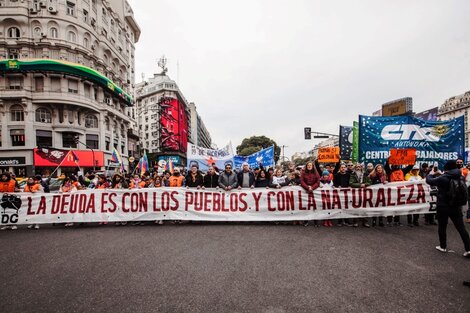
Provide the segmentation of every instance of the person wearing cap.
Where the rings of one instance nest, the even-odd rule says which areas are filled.
[[[255,186],[255,177],[253,173],[250,169],[249,163],[245,162],[242,165],[242,171],[239,172],[237,176],[239,188],[254,188]]]
[[[371,175],[370,174],[374,169],[374,164],[372,163],[368,163],[366,167],[365,172],[367,175]]]
[[[464,244],[465,251],[463,255],[465,257],[470,257],[470,238],[463,221],[462,208],[463,207],[449,204],[448,192],[451,179],[460,180],[462,176],[461,172],[457,165],[455,160],[448,160],[444,166],[444,174],[436,178],[434,169],[431,171],[426,179],[427,184],[438,187],[437,202],[438,230],[440,245],[435,248],[442,252],[448,252],[447,243],[447,237],[446,233],[448,220],[450,218],[459,233]]]
[[[405,180],[408,181],[421,181],[424,179],[419,175],[420,169],[419,167],[416,163],[411,170],[410,172],[405,175]],[[409,227],[418,226],[419,226],[419,214],[408,214],[407,217],[407,223]]]
[[[190,171],[186,176],[185,183],[187,188],[188,187],[195,187],[199,189],[200,188],[204,185],[204,179],[201,172],[199,170],[197,165],[193,164],[190,169]]]
[[[184,177],[185,176],[181,175],[179,168],[175,168],[173,171],[173,172],[169,179],[169,187],[182,187],[184,182]]]
[[[354,168],[354,170],[350,175],[350,177],[349,184],[351,188],[365,188],[371,185],[372,184],[371,179],[370,179],[368,174],[364,172],[362,163],[357,163]],[[367,228],[370,227],[369,222],[368,224],[367,218],[361,218],[360,221],[362,222],[362,226]],[[353,218],[352,221],[354,227],[358,227],[357,219]]]
[[[236,174],[232,171],[232,165],[228,162],[225,166],[225,170],[219,175],[219,179],[218,184],[219,182],[219,187],[222,188],[227,191],[234,189],[238,187],[238,178]]]

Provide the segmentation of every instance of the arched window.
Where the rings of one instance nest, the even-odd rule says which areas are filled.
[[[8,30],[7,35],[8,33],[8,38],[20,38],[20,29],[17,27],[10,27]]]
[[[10,107],[11,121],[24,121],[24,112],[23,107],[22,107],[19,105],[14,105]]]
[[[48,109],[44,108],[38,108],[36,111],[35,118],[36,122],[47,123],[51,123],[51,113]]]
[[[51,27],[49,33],[50,31],[50,37],[52,38],[56,38],[54,39],[58,38],[58,29],[54,27]]]
[[[33,31],[33,34],[35,38],[40,38],[42,34],[42,31],[40,27],[35,27]]]
[[[68,41],[75,43],[76,43],[77,37],[76,39],[76,35],[73,31],[69,31],[68,34],[68,38],[67,36]]]
[[[85,48],[89,48],[89,40],[86,38],[84,38],[83,41],[83,45]]]
[[[85,127],[88,128],[98,128],[98,120],[96,116],[92,115],[87,115],[85,119]]]
[[[105,121],[105,126],[107,131],[110,131],[110,122],[108,118],[106,118]]]

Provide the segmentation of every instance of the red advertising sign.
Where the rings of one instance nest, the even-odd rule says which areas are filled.
[[[34,166],[57,167],[60,163],[62,167],[91,167],[95,166],[100,167],[104,166],[104,153],[101,151],[94,151],[94,153],[91,151],[73,150],[73,154],[68,152],[70,150],[65,150],[49,149],[54,151],[53,152],[47,151],[43,151],[48,149],[34,149]],[[92,162],[95,161],[95,164]]]
[[[177,99],[167,98],[161,102],[161,121],[160,119],[161,127],[161,135],[162,149],[165,150],[186,152],[188,139],[188,129],[187,116],[184,103],[179,102]]]

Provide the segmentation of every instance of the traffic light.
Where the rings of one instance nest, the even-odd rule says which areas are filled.
[[[305,127],[304,130],[305,139],[308,140],[312,139],[311,138],[311,128],[309,127]]]

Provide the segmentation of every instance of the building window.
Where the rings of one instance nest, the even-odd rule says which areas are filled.
[[[24,112],[23,107],[22,107],[19,105],[13,105],[10,109],[11,117],[11,121],[24,121]]]
[[[8,38],[15,39],[20,38],[20,29],[17,27],[10,27],[7,32],[8,36]]]
[[[12,142],[12,146],[25,146],[25,136],[24,129],[12,129],[10,132],[10,134]]]
[[[105,148],[108,152],[110,149],[110,139],[109,137],[105,137],[105,146],[106,146]]]
[[[36,111],[35,118],[36,122],[47,123],[51,123],[51,113],[48,109],[44,108],[38,108]]]
[[[63,147],[66,148],[77,148],[77,147],[78,139],[77,141],[78,134],[73,132],[64,132],[62,133]]]
[[[89,84],[85,83],[84,84],[84,93],[85,97],[86,97],[90,98],[91,94],[90,91],[91,93],[91,86]]]
[[[37,147],[52,147],[52,131],[36,130],[36,143]]]
[[[83,21],[86,23],[88,23],[89,15],[88,16],[88,11],[84,10],[83,11]]]
[[[71,93],[78,94],[78,81],[76,80],[68,80],[68,92]]]
[[[110,131],[110,122],[108,118],[107,119],[106,117],[105,122],[106,131]]]
[[[50,81],[51,83],[51,91],[54,92],[61,92],[61,79],[58,77],[51,77]]]
[[[9,49],[8,52],[8,58],[11,59],[18,59],[19,57],[19,51],[16,49]]]
[[[35,27],[33,31],[34,37],[36,38],[40,38],[42,34],[41,28],[39,27]]]
[[[121,153],[124,154],[125,152],[125,145],[121,145]]]
[[[12,77],[8,77],[8,85],[9,89],[14,90],[19,90],[23,88],[23,77],[17,76],[10,76]]]
[[[98,128],[98,118],[96,116],[92,115],[87,115],[85,119],[85,127],[88,128]]]
[[[58,32],[57,28],[53,27],[51,27],[49,33],[50,31],[50,37],[56,39],[58,38]]]
[[[74,3],[67,1],[67,15],[74,16],[75,16],[75,3]]]
[[[94,134],[87,134],[86,137],[86,144],[89,149],[94,149],[98,150],[99,148],[99,136]]]
[[[75,43],[76,43],[76,35],[73,31],[69,31],[68,34],[68,41]]]
[[[84,38],[83,41],[83,45],[85,48],[89,48],[89,40],[86,38]]]
[[[36,77],[34,78],[35,84],[35,91],[39,92],[43,92],[44,90],[44,78],[42,77]]]

